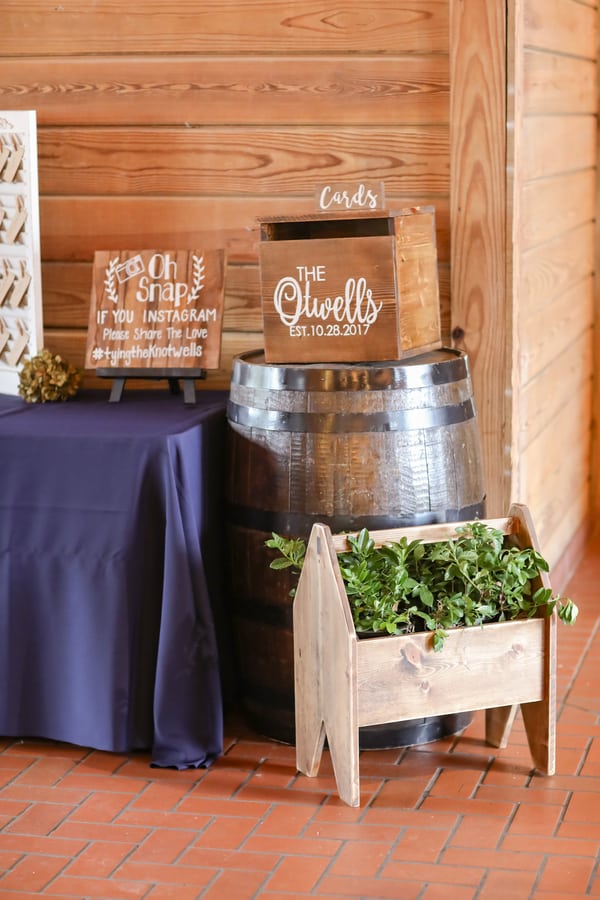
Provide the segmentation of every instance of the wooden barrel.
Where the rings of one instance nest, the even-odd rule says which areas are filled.
[[[230,603],[241,702],[251,725],[263,734],[289,743],[294,741],[292,601],[290,591],[295,581],[287,569],[279,573],[268,568],[274,553],[264,546],[272,532],[307,539],[314,521],[326,522],[334,531],[388,528],[481,518],[486,514],[479,434],[467,357],[459,351],[440,349],[405,361],[373,364],[266,365],[262,351],[247,353],[234,360],[228,409],[227,518],[228,527]],[[361,729],[361,747],[402,746],[426,742],[463,729],[470,720],[470,713]]]

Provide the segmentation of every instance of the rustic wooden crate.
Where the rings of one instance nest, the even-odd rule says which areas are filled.
[[[259,249],[265,356],[266,363],[298,363],[394,360],[416,355],[441,346],[439,290],[434,207],[416,207],[397,211],[361,211],[317,213],[303,217],[280,217],[261,221],[261,239]],[[315,309],[326,305],[328,299],[340,298],[337,313],[329,309],[327,316],[316,314]],[[361,321],[376,308],[378,312],[372,322]]]
[[[551,616],[449,630],[442,652],[433,652],[429,633],[358,640],[336,554],[347,548],[347,535],[333,535],[326,525],[314,524],[293,608],[296,730],[296,758],[298,770],[311,777],[317,774],[326,736],[329,744],[339,797],[351,806],[360,805],[358,728],[363,726],[480,709],[486,709],[486,742],[504,748],[516,713],[520,705],[534,766],[545,775],[555,773],[556,611]],[[521,547],[536,547],[536,538],[527,508],[515,503],[505,519],[483,520],[506,533]],[[399,540],[403,535],[428,541],[441,541],[456,536],[457,523],[372,532],[376,544]],[[549,579],[543,572],[539,582],[549,588]]]

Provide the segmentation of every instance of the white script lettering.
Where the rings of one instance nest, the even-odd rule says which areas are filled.
[[[375,322],[384,303],[376,303],[364,277],[358,279],[348,278],[345,285],[344,293],[335,297],[327,297],[322,300],[311,296],[311,281],[306,281],[303,292],[301,284],[294,277],[288,276],[279,280],[274,292],[273,303],[282,323],[287,326],[296,325],[301,318],[327,320],[332,318],[339,322],[357,323],[370,325]]]
[[[319,207],[324,210],[339,207],[346,209],[359,208],[377,209],[378,195],[361,183],[353,195],[346,190],[340,191],[334,191],[332,187],[327,185],[322,189],[319,200]]]

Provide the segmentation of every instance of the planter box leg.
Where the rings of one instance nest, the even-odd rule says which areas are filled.
[[[313,778],[318,773],[326,736],[324,723],[318,715],[313,715],[310,722],[304,709],[296,722],[296,764],[299,771]]]
[[[359,754],[358,737],[358,729],[345,729],[346,734],[337,732],[335,728],[328,732],[328,737],[336,784],[340,799],[351,807],[358,807],[360,802]]]
[[[321,640],[319,630],[319,595],[318,570],[309,563],[305,568],[294,604],[295,694],[296,765],[299,771],[313,778],[318,772],[325,740],[324,712],[319,688],[321,681]],[[311,559],[314,551],[310,546],[306,558]]]
[[[314,524],[293,606],[296,726],[296,762],[298,770],[310,776],[317,774],[326,735],[328,741],[338,792],[342,800],[353,807],[360,804],[358,719],[356,675],[356,636],[329,531],[319,524]]]
[[[486,709],[485,714],[485,734],[486,742],[491,745],[498,748],[505,748],[508,742],[508,738],[516,715],[520,706],[516,705]]]
[[[549,702],[549,697],[541,701],[521,704],[521,708],[531,755],[536,769],[546,775],[553,775],[555,771],[555,723],[554,704]]]

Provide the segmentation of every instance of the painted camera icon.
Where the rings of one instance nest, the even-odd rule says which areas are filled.
[[[141,255],[137,255],[121,263],[115,267],[115,272],[119,283],[123,283],[143,273],[145,270],[144,264]]]

